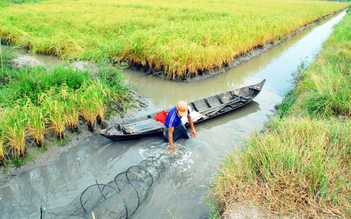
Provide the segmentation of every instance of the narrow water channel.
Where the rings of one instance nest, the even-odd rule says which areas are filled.
[[[259,56],[252,59],[225,73],[201,81],[190,83],[182,83],[172,82],[155,77],[146,76],[142,73],[126,70],[125,75],[136,90],[149,100],[149,106],[144,110],[139,112],[137,116],[171,107],[179,100],[191,101],[232,89],[258,82],[265,78],[267,80],[260,95],[251,103],[243,108],[231,113],[203,123],[196,126],[198,137],[186,141],[181,139],[177,144],[188,147],[185,155],[177,160],[163,173],[154,182],[145,200],[132,217],[141,219],[152,218],[180,218],[185,219],[208,218],[209,209],[206,204],[205,195],[219,160],[224,154],[240,145],[241,140],[249,136],[253,131],[262,127],[272,113],[275,105],[280,103],[284,94],[291,89],[292,74],[302,62],[310,62],[321,47],[332,31],[332,27],[340,21],[346,13],[342,13],[297,34]],[[166,151],[168,146],[161,137],[155,137],[129,141],[114,142],[97,135],[85,139],[76,146],[61,154],[60,159],[49,164],[15,177],[6,185],[0,186],[0,214],[2,218],[40,218],[39,210],[40,206],[49,209],[66,206],[82,193],[83,189],[97,182],[106,183],[110,181],[117,175],[151,155]]]

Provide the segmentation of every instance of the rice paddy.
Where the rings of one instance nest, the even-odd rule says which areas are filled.
[[[66,60],[77,59],[95,61],[107,59],[111,62],[118,62],[123,61],[131,65],[143,65],[155,72],[163,71],[172,79],[196,76],[206,71],[211,71],[229,64],[237,57],[255,48],[282,39],[300,28],[336,11],[347,7],[347,3],[340,3],[324,1],[279,0],[227,1],[198,0],[192,1],[182,0],[174,2],[170,1],[160,1],[138,0],[130,3],[120,0],[103,0],[99,1],[85,0],[76,1],[64,0],[50,0],[44,1],[28,2],[24,4],[0,4],[0,34],[5,42],[27,48],[32,52],[54,55]]]

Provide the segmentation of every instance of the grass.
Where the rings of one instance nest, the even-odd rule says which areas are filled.
[[[2,124],[0,131],[2,137],[0,143],[0,158],[3,166],[12,163],[18,166],[26,160],[28,149],[34,145],[41,148],[45,148],[45,140],[54,141],[67,142],[66,136],[67,132],[79,132],[79,119],[85,117],[91,132],[94,128],[95,120],[98,120],[100,125],[105,118],[108,111],[111,114],[111,107],[117,103],[123,106],[123,101],[129,90],[128,86],[121,75],[124,66],[113,67],[110,65],[105,65],[97,73],[76,70],[70,67],[69,63],[65,66],[56,67],[52,69],[48,69],[43,67],[24,68],[20,70],[13,68],[8,61],[14,55],[9,51],[3,49],[4,59],[3,69],[0,73],[0,97],[1,107],[0,116]],[[91,114],[88,120],[86,117],[86,111],[91,110]]]
[[[348,3],[339,3],[323,1],[280,0],[228,1],[215,2],[210,0],[199,0],[191,1],[181,0],[176,2],[162,1],[137,0],[130,3],[120,0],[104,0],[100,1],[84,0],[80,1],[58,0],[49,0],[40,2],[21,4],[4,4],[0,9],[2,15],[0,19],[0,34],[5,42],[27,48],[32,52],[54,55],[67,60],[78,59],[96,61],[107,59],[111,62],[125,61],[128,65],[141,64],[157,71],[165,71],[170,79],[187,77],[196,75],[200,72],[220,68],[234,61],[235,58],[257,47],[282,39],[287,35],[331,13],[346,7]]]
[[[322,52],[318,54],[315,61],[311,64],[299,75],[295,88],[279,107],[278,114],[270,120],[264,132],[256,132],[245,142],[245,146],[227,155],[218,167],[217,176],[213,179],[209,194],[213,211],[222,213],[235,207],[238,203],[242,206],[254,205],[269,217],[273,215],[286,216],[294,218],[351,218],[351,174],[351,141],[350,134],[351,130],[350,115],[351,101],[349,97],[350,89],[349,81],[351,58],[350,48],[351,38],[351,15],[347,14],[341,22],[335,26],[334,31],[328,40],[324,43]]]
[[[307,118],[296,118],[290,117],[281,122],[273,121],[269,131],[252,137],[246,149],[237,151],[227,157],[225,161],[226,167],[222,167],[216,183],[218,194],[227,205],[232,200],[245,201],[250,200],[273,214],[297,216],[301,218],[311,218],[322,217],[326,215],[347,218],[351,213],[351,204],[349,198],[350,177],[349,172],[351,167],[350,163],[351,139],[347,137],[351,130],[350,123],[336,120],[323,121]]]
[[[351,23],[349,20],[350,14],[349,12],[344,25],[339,25],[335,27],[335,32],[327,42],[328,47],[324,49],[323,57],[317,59],[308,69],[305,73],[304,79],[300,83],[296,95],[299,95],[300,100],[298,106],[304,109],[310,115],[323,118],[333,116],[349,116],[351,113],[351,106],[350,108],[351,99],[349,93],[351,92],[351,88],[348,82],[351,80],[351,70],[350,66],[351,60],[351,52],[350,48],[351,42]]]

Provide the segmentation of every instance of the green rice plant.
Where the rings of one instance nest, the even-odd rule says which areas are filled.
[[[107,117],[112,114],[117,112],[117,113],[121,114],[125,113],[126,109],[133,107],[133,102],[131,101],[130,92],[131,87],[130,86],[125,79],[122,73],[126,67],[125,63],[119,66],[113,66],[105,61],[106,62],[99,62],[100,66],[98,74],[99,78],[99,82],[103,85],[101,89],[105,91],[97,95],[103,95],[104,99],[103,101],[105,105],[105,113],[104,117]],[[99,109],[104,109],[100,105]],[[100,116],[97,117],[99,124],[99,118]],[[116,102],[118,104],[116,107]]]
[[[43,81],[41,77],[44,74],[45,70],[43,67],[37,67],[31,68],[27,67],[20,70],[13,70],[8,72],[9,82],[6,89],[11,91],[9,98],[16,100],[21,100],[21,99],[25,100],[29,98],[34,102],[37,98],[39,94],[46,90],[50,88],[50,85]]]
[[[114,91],[115,92],[109,94],[112,95],[114,99],[118,99],[118,96],[121,96],[129,90],[130,90],[130,85],[126,82],[125,78],[122,73],[123,73],[123,70],[127,68],[127,64],[125,63],[121,63],[121,65],[113,66],[105,60],[104,60],[100,62],[99,63],[100,67],[99,68],[98,74],[99,78],[99,82],[106,85],[110,88],[109,89]]]
[[[52,87],[53,86],[60,87],[63,85],[74,90],[75,90],[81,87],[83,83],[87,80],[89,80],[90,72],[88,71],[84,71],[76,70],[70,67],[60,66],[61,67],[57,67],[52,70],[51,74],[46,74],[47,76],[46,80],[50,82]]]
[[[75,71],[69,68],[59,67],[49,70],[45,68],[41,67],[27,68],[29,67],[20,70],[8,69],[2,73],[1,78],[4,84],[0,92],[0,101],[6,106],[10,106],[15,101],[25,100],[29,97],[34,104],[38,105],[38,97],[41,93],[45,93],[53,87],[58,91],[62,85],[67,86],[71,89],[78,89],[82,84],[85,80],[89,80],[89,73],[87,72]]]
[[[42,107],[38,106],[35,106],[29,99],[26,106],[25,107],[26,112],[28,115],[28,128],[29,136],[31,136],[34,140],[37,146],[41,148],[44,146],[44,137],[46,130],[46,116]]]
[[[9,156],[14,157],[12,158],[24,157],[26,153],[25,143],[28,135],[26,127],[28,118],[27,119],[26,114],[20,106],[17,105],[10,109],[6,108],[3,113],[5,119],[4,122],[4,133],[6,144],[9,146],[10,150]]]

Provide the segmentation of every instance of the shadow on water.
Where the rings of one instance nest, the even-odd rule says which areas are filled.
[[[175,83],[155,77],[146,76],[142,73],[126,70],[125,75],[136,90],[149,100],[149,106],[137,114],[140,115],[171,107],[180,99],[191,101],[243,86],[258,82],[264,78],[267,80],[261,92],[252,103],[238,110],[209,121],[196,125],[198,134],[196,138],[177,141],[176,145],[187,147],[184,158],[180,159],[158,179],[150,189],[148,195],[143,203],[134,214],[132,218],[180,218],[184,219],[207,218],[209,209],[206,204],[205,195],[218,161],[225,153],[240,145],[241,140],[249,136],[253,131],[262,127],[272,113],[275,105],[281,102],[283,94],[291,89],[292,74],[303,61],[312,61],[315,55],[320,49],[322,44],[332,31],[332,27],[340,21],[346,12],[341,13],[297,34],[259,56],[241,64],[225,73],[204,80],[191,83]],[[41,205],[49,209],[62,207],[73,201],[83,190],[97,181],[101,183],[106,183],[119,173],[138,163],[149,156],[168,150],[168,144],[160,137],[154,137],[130,141],[114,142],[97,135],[83,140],[76,146],[61,154],[60,159],[45,166],[30,171],[20,176],[1,188],[0,197],[1,205],[0,214],[4,218],[39,218],[39,209]]]

